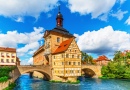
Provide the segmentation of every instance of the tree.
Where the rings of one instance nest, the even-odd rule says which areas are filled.
[[[93,63],[93,57],[92,56],[87,54],[88,53],[82,52],[82,61],[86,63],[91,64]]]
[[[119,62],[120,65],[122,60],[123,60],[122,53],[121,51],[116,51],[114,55],[113,61],[114,59],[115,62]]]

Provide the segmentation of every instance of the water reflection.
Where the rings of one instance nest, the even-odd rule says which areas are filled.
[[[130,80],[118,80],[110,79],[112,80],[108,79],[109,80],[105,79],[107,80],[103,79],[105,80],[97,79],[89,79],[81,78],[81,80],[82,80],[80,84],[74,84],[58,83],[53,83],[46,81],[44,81],[40,79],[34,78],[30,78],[28,74],[25,74],[21,76],[17,79],[17,82],[16,80],[17,85],[14,90],[130,90]]]

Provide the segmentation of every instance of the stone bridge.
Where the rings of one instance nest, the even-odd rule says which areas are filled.
[[[21,75],[25,73],[33,73],[33,71],[37,71],[43,74],[44,74],[44,76],[46,80],[50,80],[52,78],[51,67],[48,65],[43,65],[45,66],[41,65],[23,65],[21,66],[17,66],[17,70],[14,72],[18,74],[16,74],[15,75],[15,80]],[[18,72],[19,72],[20,73],[18,73]]]
[[[93,77],[100,77],[101,75],[101,70],[102,66],[100,65],[82,65],[82,74],[86,75],[84,76]]]

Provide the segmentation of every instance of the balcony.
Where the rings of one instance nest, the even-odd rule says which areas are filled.
[[[51,53],[49,49],[48,51],[46,51],[45,50],[44,55],[47,55]]]

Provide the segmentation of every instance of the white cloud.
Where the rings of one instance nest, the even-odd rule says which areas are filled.
[[[24,22],[24,21],[23,17],[16,17],[16,19],[13,19],[17,22]]]
[[[130,34],[129,34],[124,31],[112,30],[114,29],[110,26],[106,26],[108,27],[101,28],[100,30],[96,31],[94,30],[90,32],[91,31],[84,32],[84,34],[80,35],[76,35],[78,36],[77,43],[79,47],[82,51],[86,51],[88,53],[93,53],[98,55],[105,54],[110,54],[118,50],[126,50],[130,49]]]
[[[127,11],[122,11],[121,9],[119,10],[114,14],[112,14],[112,16],[117,18],[119,20],[123,20],[121,19],[125,16],[123,15],[129,12]]]
[[[37,27],[34,27],[34,31],[30,33],[19,33],[15,30],[16,31],[8,31],[6,34],[0,33],[0,38],[1,38],[0,42],[0,46],[9,47],[15,47],[15,49],[16,47],[17,49],[18,55],[18,56],[22,56],[29,52],[31,50],[36,50],[40,45],[38,41],[42,40],[43,34],[43,30],[45,29],[41,27],[35,28]],[[19,48],[19,46],[18,49],[17,47],[18,44],[23,44],[24,46]]]
[[[69,6],[68,6],[70,9],[72,13],[78,12],[79,13],[82,15],[91,14],[92,16],[92,18],[96,18],[101,15],[101,16],[107,13],[109,13],[109,12],[112,8],[116,2],[116,0],[68,0],[68,2]]]
[[[17,50],[18,56],[22,56],[26,54],[29,50],[35,50],[39,47],[39,43],[38,42],[35,42],[27,44],[23,47],[18,49]],[[29,52],[29,54],[30,54],[30,53]]]
[[[4,0],[0,0],[0,15],[7,17],[13,17],[17,16],[15,17],[22,16],[20,17],[25,16],[32,16],[36,18],[38,18],[38,16],[39,16],[41,12],[47,12],[53,9],[57,4],[58,0],[25,0],[27,1],[23,0],[7,0],[9,1]]]
[[[130,25],[130,15],[127,20],[124,22],[128,25]]]
[[[30,58],[27,63],[27,64],[31,65],[29,64],[33,65],[33,58]]]
[[[120,0],[120,4],[122,4],[127,0]]]

